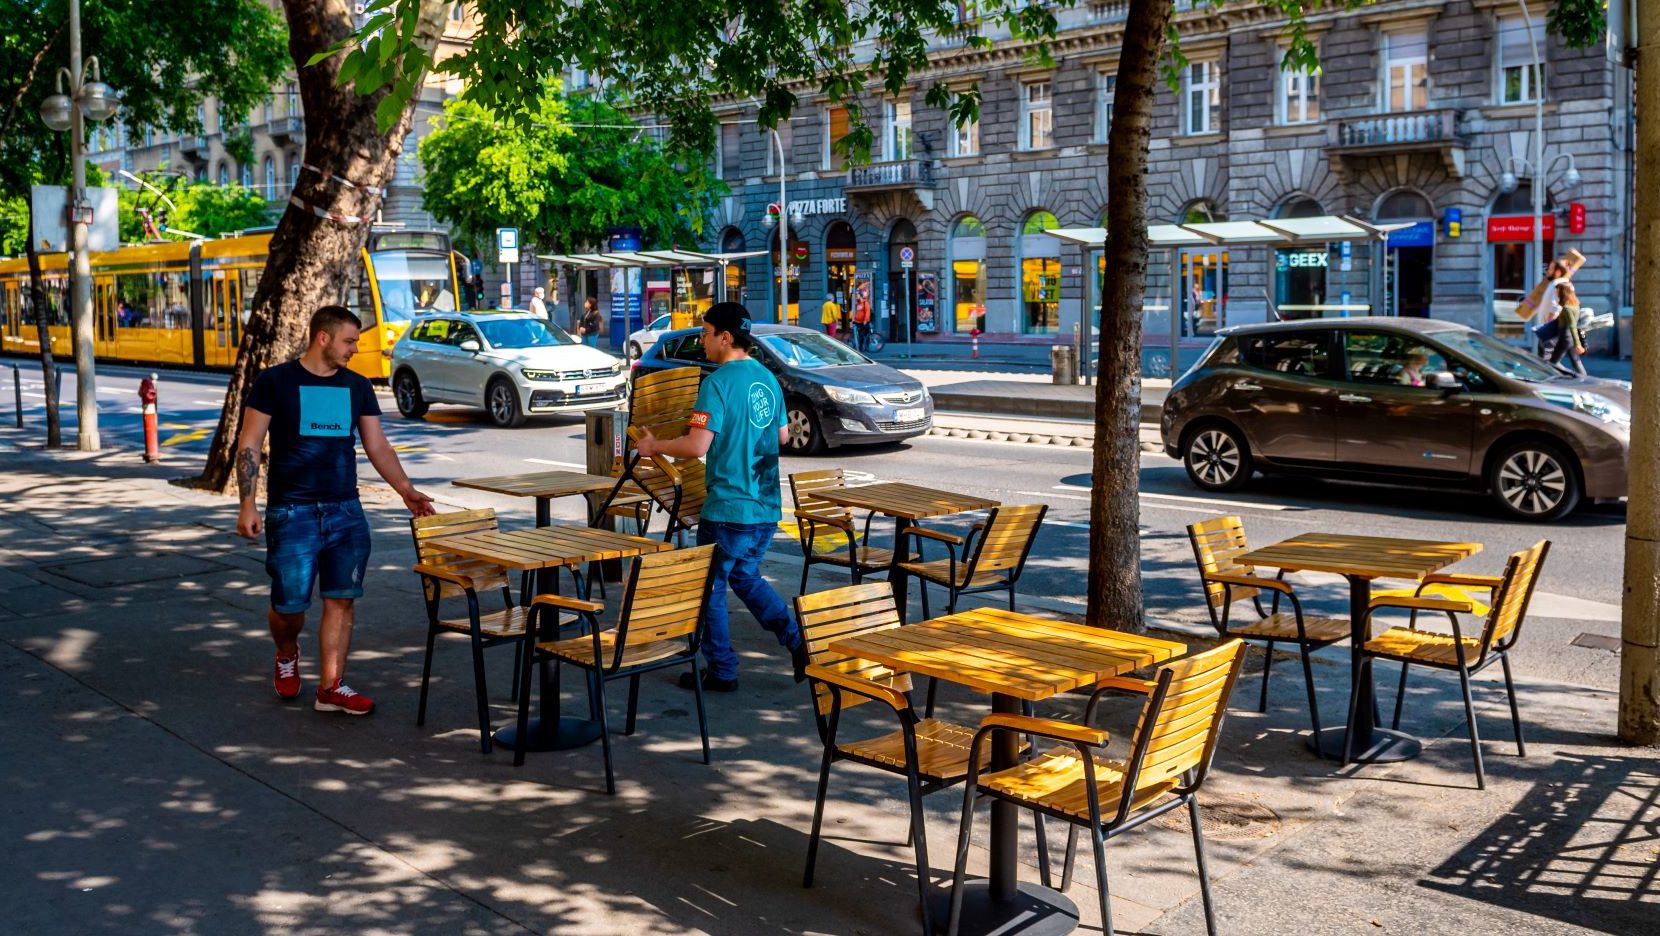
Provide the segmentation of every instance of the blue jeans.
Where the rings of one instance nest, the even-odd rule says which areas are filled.
[[[761,575],[760,565],[776,530],[776,524],[742,524],[703,520],[697,526],[696,541],[698,545],[716,544],[716,550],[702,651],[712,673],[719,679],[736,679],[738,669],[738,657],[732,648],[727,607],[728,584],[763,627],[774,635],[782,647],[790,650],[801,640],[799,631],[786,603]]]
[[[597,348],[599,343],[599,336],[596,334],[588,334],[582,337],[582,341],[589,346]]]
[[[332,599],[354,599],[362,597],[364,576],[371,549],[371,533],[359,500],[268,507],[265,515],[266,567],[272,583],[271,606],[280,614],[302,613],[309,608],[314,581],[319,583],[321,597]]]

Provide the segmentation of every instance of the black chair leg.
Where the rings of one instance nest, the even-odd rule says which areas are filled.
[[[1067,844],[1063,866],[1060,890],[1063,894],[1070,889],[1074,871],[1078,836],[1079,829],[1077,825],[1069,823]]]
[[[1197,868],[1200,880],[1201,894],[1205,916],[1207,933],[1211,936],[1215,936],[1217,929],[1208,873],[1204,840],[1201,827],[1200,812],[1196,797],[1190,796],[1188,801],[1191,828],[1194,841]]]
[[[1301,660],[1303,668],[1317,755],[1323,757],[1322,740],[1322,727],[1319,715],[1315,684],[1312,673],[1311,651],[1308,645],[1304,643],[1299,645],[1301,653]]]
[[[1259,713],[1265,713],[1267,709],[1270,671],[1274,656],[1273,650],[1275,641],[1270,640],[1266,642],[1263,675],[1259,700]]]
[[[630,678],[628,705],[624,734],[629,737],[635,733],[638,698],[641,681],[640,675],[636,674]]]
[[[1043,887],[1048,888],[1052,886],[1052,872],[1050,855],[1043,816],[1039,811],[1033,809],[1034,828],[1036,839],[1037,856],[1040,867],[1040,882]]]
[[[471,639],[475,684],[476,701],[481,738],[482,753],[489,754],[492,750],[492,744],[485,664],[481,637],[475,632]]]
[[[964,803],[960,823],[950,902],[947,936],[958,936],[960,924],[966,869],[977,784],[965,785]]]
[[[1113,923],[1110,902],[1110,894],[1104,844],[1104,834],[1098,823],[1092,823],[1092,841],[1098,881],[1098,893],[1101,909],[1102,926],[1105,936],[1114,936],[1115,930]]]
[[[427,706],[432,658],[437,634],[437,628],[430,625],[427,637],[417,715],[417,726],[424,726]]]
[[[522,766],[529,741],[528,713],[530,696],[529,687],[529,680],[535,654],[533,648],[527,648],[520,668],[526,691],[519,698],[514,749],[514,766]],[[545,666],[538,668],[538,683],[544,698],[547,685],[547,675]]]
[[[932,936],[933,932],[930,904],[931,881],[927,850],[926,834],[920,780],[913,764],[907,778],[911,817],[911,836],[914,840],[917,879],[924,936]]]
[[[615,795],[615,787],[605,694],[605,679],[603,674],[596,671],[592,675],[592,685],[597,701],[597,715],[600,726],[606,782],[607,795]]]
[[[811,563],[808,557],[804,555],[799,587],[798,588],[798,595],[805,595],[807,582]],[[804,545],[804,552],[806,551]]]
[[[1500,657],[1508,697],[1512,716],[1514,734],[1517,744],[1519,757],[1526,757],[1526,750],[1521,721],[1519,715],[1519,710],[1507,653],[1501,652]]]
[[[1469,731],[1469,737],[1479,790],[1485,790],[1484,766],[1482,759],[1478,729],[1473,707],[1473,699],[1468,671],[1461,668],[1459,672]]]
[[[1391,730],[1398,730],[1400,725],[1409,672],[1409,663],[1402,661],[1400,678],[1398,686],[1393,717],[1391,725]]]
[[[812,887],[816,864],[816,855],[821,837],[822,822],[828,787],[829,772],[833,757],[833,746],[826,745],[822,758],[815,802],[814,814],[810,833],[806,863],[803,880],[803,888]]]
[[[692,670],[694,677],[694,695],[698,717],[703,757],[703,763],[707,765],[711,763],[710,743],[706,717],[704,694],[701,685],[701,672],[695,655],[692,659]]]

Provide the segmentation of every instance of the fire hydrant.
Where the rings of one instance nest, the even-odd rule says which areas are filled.
[[[149,463],[159,462],[159,455],[156,374],[152,373],[141,381],[138,392],[142,406],[145,443],[144,460]]]
[[[972,358],[977,360],[979,352],[979,337],[981,333],[978,327],[971,328],[972,348]]]

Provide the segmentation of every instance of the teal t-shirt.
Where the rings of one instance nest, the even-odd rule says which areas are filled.
[[[706,457],[707,498],[700,515],[711,521],[745,524],[777,523],[781,518],[778,433],[787,422],[782,391],[774,375],[753,358],[728,361],[702,380],[690,425],[707,429],[715,435]]]

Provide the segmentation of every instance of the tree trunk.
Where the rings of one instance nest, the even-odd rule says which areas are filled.
[[[1099,367],[1096,395],[1089,547],[1088,620],[1092,625],[1136,632],[1144,631],[1139,545],[1139,462],[1141,313],[1148,265],[1146,180],[1153,105],[1159,79],[1159,60],[1173,0],[1131,0],[1126,21],[1109,137],[1106,267],[1102,286]]]
[[[223,493],[229,489],[245,394],[258,374],[267,367],[296,357],[306,347],[309,316],[321,305],[345,303],[347,291],[357,279],[361,253],[381,200],[367,189],[383,190],[391,181],[420,96],[418,87],[395,125],[385,135],[376,130],[375,109],[390,88],[364,96],[335,84],[343,53],[306,68],[309,57],[352,35],[354,24],[350,8],[341,0],[283,0],[305,119],[306,139],[303,162],[328,174],[302,169],[292,195],[309,207],[287,206],[272,237],[267,264],[255,295],[200,486]],[[424,49],[432,50],[438,41],[451,3],[446,0],[422,0],[417,34]],[[311,207],[366,219],[361,223],[344,223],[318,216]],[[332,175],[351,181],[351,187],[333,180]]]
[[[1660,113],[1660,59],[1646,61],[1638,58],[1635,107],[1644,118],[1637,121],[1635,155],[1637,159],[1634,244],[1635,302],[1632,348],[1634,356],[1628,518],[1625,542],[1624,597],[1622,604],[1622,660],[1618,736],[1627,743],[1651,745],[1660,743],[1660,604],[1660,500],[1655,493],[1660,481],[1660,356],[1660,179],[1651,169],[1660,150],[1660,124],[1653,118]],[[1638,19],[1640,56],[1660,48],[1660,0],[1639,0]]]
[[[31,211],[26,252],[29,271],[30,306],[34,310],[40,351],[47,417],[47,449],[57,449],[61,444],[61,421],[57,387],[57,371],[51,346],[47,313],[47,299],[36,244]]]

